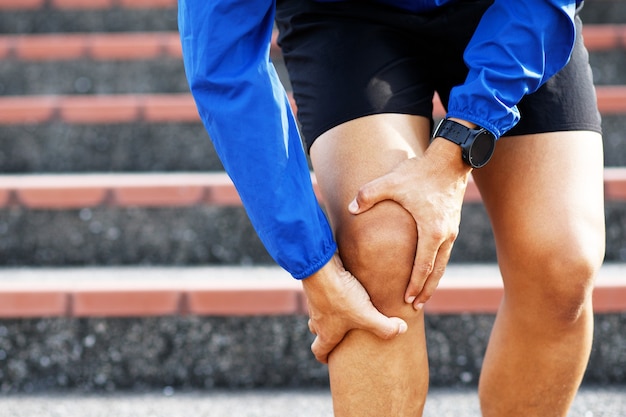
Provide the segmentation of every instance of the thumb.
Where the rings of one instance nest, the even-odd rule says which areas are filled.
[[[402,319],[398,317],[387,317],[381,313],[372,306],[373,310],[365,319],[366,321],[359,326],[360,329],[366,330],[374,334],[378,337],[386,340],[391,339],[399,335],[407,332],[408,328],[408,324]]]
[[[353,214],[359,214],[368,210],[378,203],[385,200],[393,199],[391,192],[391,181],[388,174],[386,175],[371,181],[362,186],[355,197],[350,203],[348,207],[349,211]]]

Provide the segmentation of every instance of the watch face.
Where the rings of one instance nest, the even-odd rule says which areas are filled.
[[[495,147],[495,139],[491,133],[487,131],[481,131],[475,138],[468,153],[470,165],[476,168],[479,168],[485,165],[490,159],[493,154]]]

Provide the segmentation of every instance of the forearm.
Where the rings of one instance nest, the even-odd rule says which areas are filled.
[[[295,122],[285,93],[269,60],[269,47],[273,22],[273,5],[272,1],[256,0],[229,1],[179,0],[179,24],[186,73],[199,113],[225,169],[235,184],[252,223],[270,255],[296,278],[303,278],[312,274],[329,261],[336,248],[328,223],[314,195],[309,170]]]
[[[466,184],[472,169],[468,164],[464,162],[461,154],[461,150],[460,146],[448,140],[441,138],[434,138],[426,152],[425,156],[432,160],[432,165],[441,167],[441,175],[448,175],[450,179],[464,182]],[[467,127],[473,129],[477,127],[475,123],[452,117],[450,119]]]

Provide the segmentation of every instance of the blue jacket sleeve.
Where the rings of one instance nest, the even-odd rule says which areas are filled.
[[[456,117],[473,122],[489,130],[498,137],[510,130],[521,118],[516,106],[524,95],[534,92],[569,61],[576,35],[574,20],[576,0],[495,0],[494,4],[487,10],[465,52],[464,58],[469,70],[465,83],[452,89],[448,109],[448,117]]]
[[[200,115],[225,169],[234,182],[253,225],[261,240],[272,257],[295,278],[302,279],[315,272],[328,262],[337,249],[328,222],[317,201],[313,191],[309,169],[295,121],[284,90],[269,59],[269,52],[275,5],[272,0],[179,0],[179,24],[186,75]]]

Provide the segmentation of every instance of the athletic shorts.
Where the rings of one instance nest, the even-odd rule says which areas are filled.
[[[484,12],[493,0],[461,0],[429,12],[416,14],[393,7],[364,0],[320,3],[309,0],[278,0],[276,22],[280,32],[279,39],[298,109],[298,120],[308,149],[319,135],[339,124],[364,116],[382,113],[397,113],[424,116],[433,121],[433,93],[437,93],[446,108],[451,88],[464,82],[468,71],[463,59],[463,53]],[[601,124],[588,56],[580,35],[582,24],[577,16],[577,40],[571,59],[567,66],[549,80],[535,93],[525,96],[518,105],[522,120],[507,135],[518,135],[559,131],[586,130],[601,132]]]

